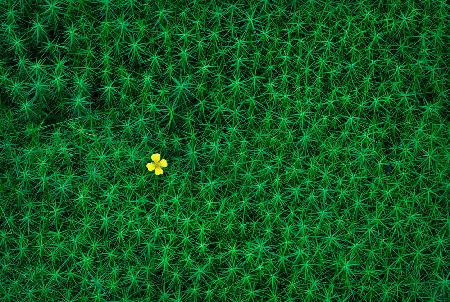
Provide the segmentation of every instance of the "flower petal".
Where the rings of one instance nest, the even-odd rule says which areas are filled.
[[[159,163],[160,166],[163,167],[167,167],[168,165],[167,161],[164,159],[162,159]]]
[[[155,170],[155,164],[153,163],[147,163],[147,165],[146,166],[149,171],[151,171]]]
[[[160,175],[163,174],[163,170],[159,167],[156,167],[155,172],[156,175]]]
[[[152,161],[156,162],[155,163],[159,162],[160,158],[160,154],[158,153],[154,154],[151,156]]]

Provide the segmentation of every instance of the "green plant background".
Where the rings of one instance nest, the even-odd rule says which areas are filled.
[[[448,39],[449,5],[444,0],[402,1],[239,1],[41,0],[0,0],[0,171],[0,301],[445,301],[449,295],[449,106]],[[170,163],[160,177],[145,169],[152,153],[158,153]]]

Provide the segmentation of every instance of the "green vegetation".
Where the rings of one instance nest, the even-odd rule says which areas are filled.
[[[448,36],[449,7],[445,0],[399,1],[229,1],[51,0],[0,0],[0,301],[445,301],[450,293],[449,246],[449,68]],[[162,176],[146,170],[152,154],[157,152],[169,163]]]

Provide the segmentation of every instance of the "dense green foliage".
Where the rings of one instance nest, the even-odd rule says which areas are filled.
[[[448,34],[449,8],[445,0],[339,1],[209,1],[71,0],[0,0],[0,301],[168,301],[444,301],[449,296],[449,111]],[[169,161],[163,175],[157,176],[145,168],[153,152]]]

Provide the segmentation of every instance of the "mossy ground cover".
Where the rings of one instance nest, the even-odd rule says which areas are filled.
[[[449,142],[448,3],[442,0],[404,1],[222,1],[48,0],[42,1],[0,0],[0,301],[444,301],[449,295]],[[154,152],[169,162],[161,176],[146,170]]]

